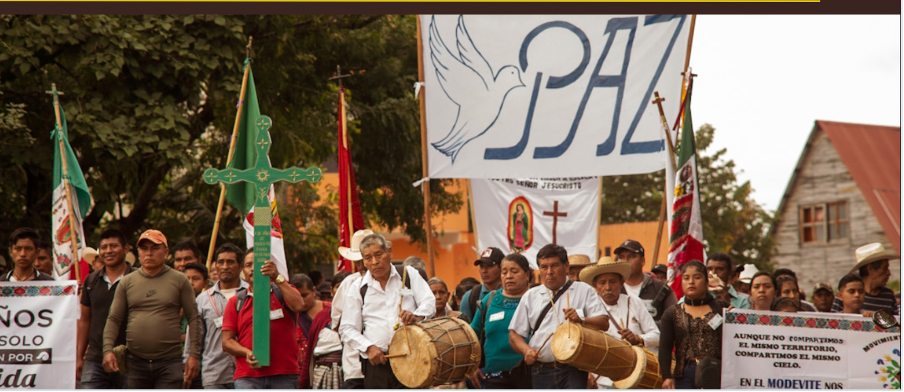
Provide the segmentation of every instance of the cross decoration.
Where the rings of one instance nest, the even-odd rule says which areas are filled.
[[[269,131],[273,121],[267,116],[260,116],[255,121],[256,134],[254,143],[258,154],[255,166],[244,170],[230,168],[222,169],[208,168],[202,176],[207,184],[247,182],[251,183],[255,189],[254,218],[254,253],[253,282],[257,292],[266,294],[253,296],[253,353],[261,366],[269,366],[270,330],[270,298],[269,293],[270,279],[261,273],[262,266],[270,259],[271,229],[271,207],[268,195],[272,183],[283,181],[295,183],[302,181],[316,183],[322,178],[322,172],[318,167],[278,169],[271,167],[268,154],[272,144]]]

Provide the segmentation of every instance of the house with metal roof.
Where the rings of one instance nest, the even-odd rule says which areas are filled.
[[[882,126],[823,121],[817,120],[792,174],[776,214],[778,221],[771,229],[777,243],[773,258],[775,268],[790,268],[797,273],[801,289],[810,295],[816,282],[826,282],[833,286],[855,265],[855,249],[868,243],[880,242],[886,247],[901,252],[901,127]],[[891,263],[892,280],[900,276],[900,263]]]

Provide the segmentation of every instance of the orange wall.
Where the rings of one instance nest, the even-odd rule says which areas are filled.
[[[473,233],[468,232],[468,213],[467,209],[468,189],[468,180],[456,180],[456,184],[448,191],[453,192],[461,191],[464,202],[462,208],[457,212],[432,216],[434,231],[439,234],[434,238],[435,268],[436,275],[445,281],[451,291],[464,278],[469,276],[479,278],[478,268],[472,264],[477,258],[476,240]],[[612,252],[626,239],[638,240],[645,248],[647,263],[645,270],[650,270],[654,264],[653,256],[657,222],[639,222],[622,224],[604,225],[600,227],[599,236],[600,249],[604,253],[608,246]],[[378,226],[370,229],[382,234],[393,243],[393,261],[401,261],[412,255],[420,257],[427,261],[426,246],[417,243],[411,244],[406,234],[395,228],[391,233],[387,228]],[[317,186],[323,200],[328,190],[339,191],[338,173],[324,173],[323,179]],[[668,237],[667,227],[664,227],[660,248],[658,263],[666,264],[667,257]],[[597,255],[591,255],[593,260]]]

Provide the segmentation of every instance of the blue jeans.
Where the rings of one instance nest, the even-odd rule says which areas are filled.
[[[152,360],[144,359],[135,355],[128,351],[126,357],[127,379],[129,389],[182,389],[184,374],[184,369],[181,356],[171,358]]]
[[[234,383],[230,382],[231,383],[217,384],[205,386],[204,385],[203,389],[235,389],[234,387]]]
[[[287,374],[283,375],[277,375],[262,377],[245,377],[234,380],[234,385],[235,389],[297,389],[298,387],[299,374]]]
[[[82,389],[127,389],[126,376],[116,372],[106,372],[103,367],[101,362],[85,360],[82,372],[81,379]]]
[[[532,384],[534,389],[587,389],[588,379],[588,373],[580,370],[571,366],[564,365],[555,369],[551,367],[547,368],[536,366],[531,367]]]
[[[695,385],[696,361],[690,360],[686,363],[683,373],[683,378],[675,380],[675,389],[697,389]]]

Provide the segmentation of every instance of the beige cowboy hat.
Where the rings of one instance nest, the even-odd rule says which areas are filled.
[[[370,230],[359,230],[354,233],[351,239],[350,247],[345,247],[339,246],[338,251],[343,258],[354,261],[362,260],[363,258],[360,251],[360,245],[363,239],[369,235],[374,234],[374,232]]]
[[[629,262],[617,262],[612,257],[604,256],[595,264],[585,268],[581,272],[579,277],[582,282],[592,285],[595,278],[599,275],[605,273],[613,273],[620,274],[626,280],[630,274],[631,266]]]
[[[82,253],[82,257],[88,264],[93,263],[93,262],[98,255],[98,254],[97,250],[91,247],[87,247],[83,249]]]
[[[857,264],[851,269],[850,273],[854,273],[863,266],[877,261],[886,260],[900,260],[900,256],[892,249],[886,249],[881,243],[877,242],[858,247],[855,253]]]
[[[568,260],[570,266],[581,266],[590,265],[591,263],[589,256],[582,254],[572,254],[574,255],[569,255]]]

